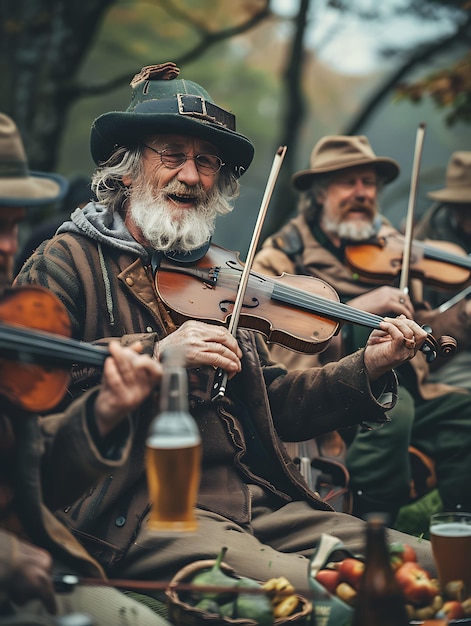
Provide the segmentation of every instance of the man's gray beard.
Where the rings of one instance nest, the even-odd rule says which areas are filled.
[[[376,229],[373,222],[366,223],[362,221],[361,223],[354,221],[343,221],[339,223],[323,218],[323,227],[328,232],[337,235],[340,239],[348,241],[361,241],[368,240],[376,234]]]
[[[228,213],[233,208],[216,188],[208,194],[202,189],[191,189],[177,181],[172,181],[164,188],[156,191],[146,182],[134,184],[131,188],[129,203],[130,209],[133,220],[149,243],[155,250],[188,252],[200,248],[210,239],[214,231],[217,215]],[[172,211],[168,205],[169,201],[167,197],[169,193],[196,196],[197,203],[194,208],[180,210],[180,221],[172,220]]]

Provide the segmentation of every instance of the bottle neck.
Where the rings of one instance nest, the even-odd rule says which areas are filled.
[[[385,572],[390,572],[392,577],[393,573],[390,561],[390,556],[386,539],[386,532],[383,525],[369,524],[367,528],[366,555],[366,568],[372,562],[376,567],[379,563]]]
[[[186,369],[179,367],[171,367],[164,371],[161,386],[160,412],[188,412],[189,408],[188,395],[188,381]]]

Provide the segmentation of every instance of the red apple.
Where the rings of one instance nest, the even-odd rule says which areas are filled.
[[[335,591],[339,582],[339,572],[334,569],[320,569],[315,578],[318,582],[326,588],[330,593],[335,594]]]
[[[352,557],[345,558],[340,564],[338,569],[339,575],[339,581],[349,583],[354,589],[358,590],[361,578],[363,574],[364,568],[364,562]]]
[[[439,591],[438,585],[436,581],[431,579],[430,574],[415,562],[410,561],[402,564],[395,572],[396,578],[400,585],[404,594],[406,601],[418,606],[423,606],[431,603]]]
[[[398,542],[394,542],[389,545],[389,549],[391,560],[391,564],[394,570],[398,569],[402,563],[407,562],[417,562],[417,555],[415,550],[409,544]]]
[[[445,615],[448,621],[454,620],[461,619],[465,617],[465,611],[460,601],[454,600],[446,601],[440,611],[440,615]]]

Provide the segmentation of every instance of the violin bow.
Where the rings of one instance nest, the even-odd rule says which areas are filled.
[[[287,150],[287,146],[282,146],[277,149],[273,162],[267,183],[249,249],[236,296],[233,310],[228,327],[229,332],[235,337],[238,325],[252,265],[266,213],[283,160]],[[225,395],[228,375],[224,370],[218,368],[216,375],[214,386],[215,393],[212,398],[213,401]]]
[[[422,152],[425,132],[425,123],[421,123],[417,129],[416,140],[411,180],[404,241],[405,242],[399,288],[403,293],[407,295],[409,291],[409,283],[410,265],[414,224],[414,212],[417,193],[417,186]]]
[[[92,586],[111,587],[121,589],[140,591],[166,591],[175,590],[183,592],[206,593],[230,593],[236,595],[243,594],[266,595],[271,593],[262,587],[244,587],[216,585],[205,584],[205,585],[182,581],[162,581],[127,579],[116,579],[85,577],[80,577],[74,574],[64,574],[56,574],[52,577],[55,590],[59,593],[65,593],[73,591],[79,585]],[[307,598],[313,594],[312,590],[299,588],[294,591],[289,589],[277,590],[277,595],[284,596],[290,596],[294,594],[300,594]]]
[[[442,303],[437,309],[439,313],[443,313],[452,307],[471,294],[471,283],[461,291],[452,297],[448,300]]]

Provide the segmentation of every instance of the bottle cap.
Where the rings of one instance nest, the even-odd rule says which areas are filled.
[[[370,523],[388,526],[390,522],[390,517],[388,513],[384,512],[372,512],[365,515],[365,519],[367,523],[372,524]]]

